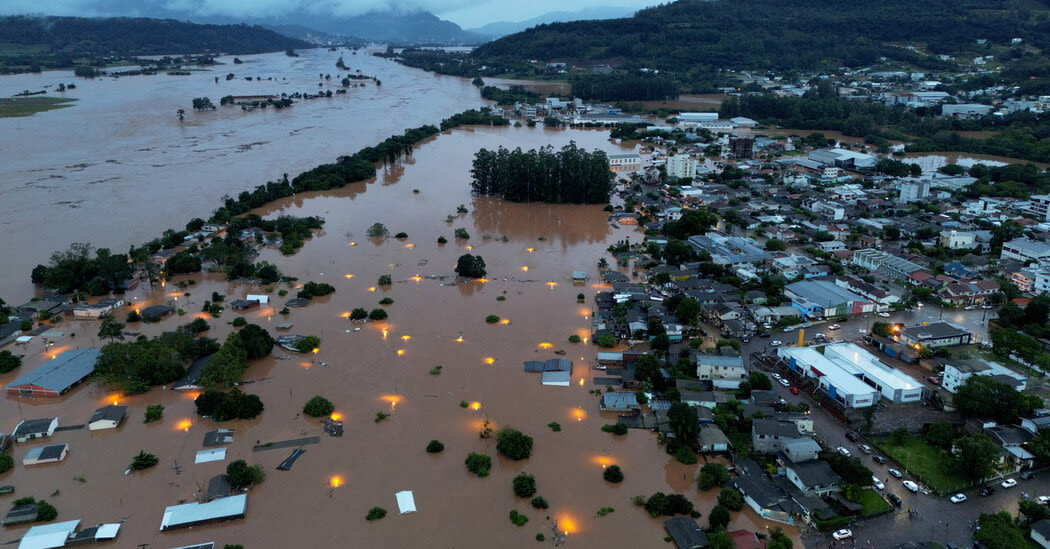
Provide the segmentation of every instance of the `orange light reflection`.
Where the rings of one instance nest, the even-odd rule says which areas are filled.
[[[481,403],[477,401],[473,401],[475,402],[471,402],[469,406],[471,410],[472,410],[476,411],[481,409]]]
[[[341,477],[337,476],[333,476],[329,481],[329,485],[334,488],[343,485],[346,481]]]
[[[176,430],[186,431],[188,432],[193,423],[191,419],[183,419],[178,421],[176,425]]]
[[[489,365],[494,364],[495,360],[493,357],[487,357],[485,358],[484,359],[484,363]]]

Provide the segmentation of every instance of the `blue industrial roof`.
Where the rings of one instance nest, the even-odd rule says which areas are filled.
[[[16,388],[22,386],[34,385],[61,393],[68,389],[94,372],[97,358],[100,354],[100,350],[95,348],[68,351],[28,372],[18,377],[5,387],[10,388]]]

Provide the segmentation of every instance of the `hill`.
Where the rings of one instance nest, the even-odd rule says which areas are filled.
[[[634,13],[635,9],[614,6],[606,7],[599,6],[576,11],[553,11],[522,21],[501,21],[489,23],[480,27],[467,29],[471,32],[490,37],[500,37],[519,32],[538,25],[559,22],[566,22],[582,20],[593,20],[629,17]]]
[[[818,3],[807,0],[683,0],[639,11],[631,18],[546,24],[478,46],[472,56],[477,62],[489,63],[530,58],[581,63],[610,63],[627,67],[648,67],[679,73],[716,68],[791,70],[807,70],[841,66],[860,67],[878,63],[881,57],[921,67],[937,68],[945,63],[932,54],[955,54],[975,48],[978,37],[1000,45],[1016,37],[1041,50],[1050,45],[1050,20],[1047,16],[1047,0],[826,0]]]

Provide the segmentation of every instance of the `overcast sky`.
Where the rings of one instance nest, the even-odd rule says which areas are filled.
[[[654,0],[577,0],[569,2],[562,0],[286,0],[0,0],[0,14],[25,13],[50,15],[101,16],[166,16],[196,14],[203,16],[278,16],[289,13],[310,12],[343,15],[353,15],[394,5],[409,9],[417,8],[429,11],[440,17],[455,22],[466,29],[497,21],[521,21],[553,11],[576,11],[596,7],[625,7],[637,9],[661,3]]]

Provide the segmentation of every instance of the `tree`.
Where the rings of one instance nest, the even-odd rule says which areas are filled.
[[[231,387],[240,381],[244,371],[247,367],[248,361],[247,351],[243,348],[243,341],[238,333],[230,333],[224,343],[201,370],[201,374],[199,382],[202,387]]]
[[[968,477],[974,479],[982,479],[988,477],[994,470],[993,464],[1000,448],[985,435],[979,434],[961,438],[955,441],[955,446],[958,452],[955,457],[955,462],[958,470]]]
[[[954,441],[956,437],[956,430],[954,426],[946,422],[937,422],[930,425],[924,437],[927,443],[943,450],[951,450]]]
[[[1042,407],[1042,401],[1034,395],[1028,395],[1020,393],[1008,385],[999,382],[990,376],[971,376],[956,392],[952,399],[953,403],[962,415],[969,417],[990,417],[1003,424],[1009,424],[1015,422],[1018,418],[1029,414],[1032,410]]]
[[[321,341],[319,337],[315,336],[307,336],[299,342],[295,349],[302,353],[307,353],[319,348]]]
[[[376,222],[367,230],[367,236],[375,238],[384,237],[389,234],[389,230],[381,223]]]
[[[260,465],[255,465],[249,466],[245,460],[237,460],[230,463],[227,467],[227,475],[230,485],[233,490],[242,490],[264,481],[265,476]]]
[[[664,380],[660,368],[659,359],[653,354],[649,353],[643,355],[638,358],[636,369],[636,379],[641,382],[648,382],[652,383],[654,387],[662,387]]]
[[[1024,531],[1019,528],[1008,511],[1001,511],[994,514],[980,514],[978,521],[979,528],[974,533],[974,539],[980,542],[989,549],[1013,549],[1021,547],[1028,547],[1029,543],[1026,539]]]
[[[607,332],[603,333],[596,338],[596,344],[603,348],[610,348],[616,346],[619,342],[615,335],[611,333]]]
[[[767,542],[767,549],[793,549],[793,541],[787,536],[786,536],[781,528],[777,527],[770,533],[768,544]]]
[[[209,330],[210,326],[204,318],[196,318],[184,327],[186,330],[193,334],[200,334]],[[239,317],[234,321],[243,320],[243,317]]]
[[[245,351],[249,360],[261,358],[268,356],[271,352],[274,344],[274,340],[267,330],[256,324],[249,324],[240,329],[239,334]]]
[[[692,298],[686,298],[681,300],[681,301],[675,309],[674,313],[678,320],[687,325],[692,325],[696,323],[699,317],[701,307],[699,302]]]
[[[534,476],[526,473],[519,473],[513,480],[513,490],[516,496],[524,498],[529,498],[536,494],[536,485]]]
[[[147,405],[147,407],[144,416],[144,423],[149,423],[158,421],[163,417],[164,406],[159,404]]]
[[[0,350],[0,374],[5,374],[10,372],[21,365],[21,358],[13,354],[7,350]]]
[[[185,369],[181,361],[180,349],[169,345],[158,339],[150,340],[142,339],[127,343],[111,343],[104,346],[96,363],[96,373],[106,382],[117,387],[125,393],[141,393],[147,391],[150,386],[170,383],[185,375]],[[189,345],[186,350],[188,354],[196,354],[196,349]],[[191,341],[193,336],[184,333]]]
[[[786,251],[786,244],[782,241],[775,238],[771,238],[766,241],[765,246],[765,251]]]
[[[327,399],[319,395],[318,395],[311,398],[303,407],[303,413],[312,417],[320,417],[329,416],[334,410],[334,404]]]
[[[729,472],[723,464],[719,463],[707,463],[701,469],[697,479],[697,485],[699,489],[706,491],[716,486],[720,486],[729,480]]]
[[[388,318],[388,314],[386,310],[379,308],[377,308],[370,311],[368,318],[374,321],[384,320]]]
[[[437,440],[431,440],[426,447],[426,451],[429,453],[441,453],[444,449],[444,444]]]
[[[879,321],[881,322],[874,322],[872,325],[871,333],[878,336],[885,337],[892,337],[892,329],[890,323]]]
[[[719,505],[723,506],[732,511],[740,511],[742,508],[744,503],[743,498],[740,492],[732,488],[724,487],[726,488],[722,488],[717,498]]]
[[[623,481],[624,475],[620,466],[616,465],[610,465],[604,469],[603,474],[603,478],[607,481],[613,483],[619,483]]]
[[[693,446],[699,433],[699,425],[696,409],[682,402],[674,402],[668,411],[668,421],[671,432],[675,434],[675,439],[678,444],[686,446]]]
[[[0,474],[5,473],[13,468],[14,464],[14,460],[9,454],[5,453],[0,453]]]
[[[464,254],[458,258],[457,264],[455,271],[461,276],[467,278],[484,278],[486,275],[486,266],[482,257],[469,254]]]
[[[531,455],[531,451],[533,443],[533,438],[510,427],[503,427],[497,433],[497,451],[506,456],[516,461],[527,458]]]
[[[764,373],[757,371],[750,371],[747,380],[753,390],[768,390],[772,389],[771,379]]]
[[[721,528],[725,528],[731,520],[731,511],[722,505],[715,505],[709,513],[708,517],[709,529],[714,530]]]
[[[133,459],[130,468],[133,471],[143,470],[155,466],[160,460],[154,455],[141,450]]]
[[[1040,462],[1045,462],[1050,461],[1050,431],[1046,430],[1040,430],[1033,439],[1028,442],[1027,447],[1028,451],[1032,453]]]
[[[873,475],[872,471],[868,468],[856,457],[847,457],[842,455],[834,454],[826,460],[834,472],[842,478],[844,484],[850,484],[858,486],[870,486]]]
[[[491,457],[483,454],[479,454],[474,452],[470,452],[465,461],[468,470],[480,477],[487,477],[491,469]]]
[[[54,520],[57,516],[57,509],[50,504],[44,501],[36,501],[37,511],[37,521],[46,522]]]
[[[385,274],[378,277],[377,285],[382,286],[388,286],[392,284],[392,278],[389,274]]]
[[[660,492],[656,492],[647,499],[643,506],[650,515],[651,517],[655,518],[661,516],[670,515],[670,502],[666,494]]]
[[[98,335],[99,339],[104,339],[115,340],[124,338],[123,331],[125,327],[125,324],[117,322],[109,315],[103,316]]]

